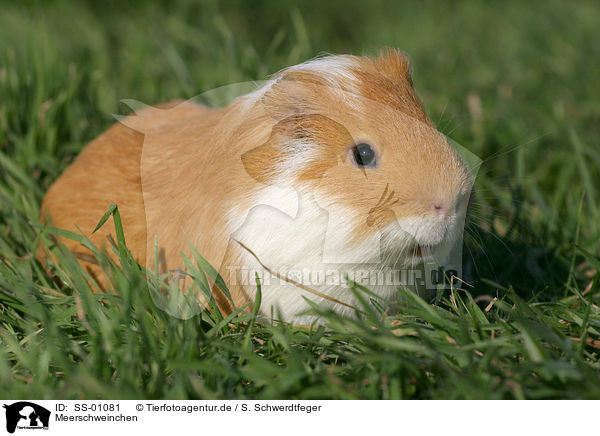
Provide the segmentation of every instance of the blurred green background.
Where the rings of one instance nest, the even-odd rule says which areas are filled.
[[[0,260],[0,288],[3,293],[0,303],[13,309],[0,313],[5,332],[14,332],[20,340],[35,328],[39,315],[24,316],[15,289],[61,288],[68,285],[49,282],[31,256],[36,245],[38,208],[44,192],[86,143],[114,122],[112,114],[127,113],[120,99],[136,99],[149,104],[194,96],[224,84],[263,79],[283,68],[325,53],[376,54],[384,45],[399,48],[412,58],[414,85],[437,128],[484,160],[476,182],[476,194],[465,247],[465,277],[474,284],[473,295],[500,295],[509,287],[531,302],[574,298],[598,274],[600,245],[600,5],[596,1],[398,2],[376,0],[368,2],[328,1],[209,1],[102,2],[74,1],[0,1]],[[597,306],[570,301],[569,313],[579,313],[573,322],[564,324],[565,314],[552,308],[541,325],[574,336],[582,343],[600,330]],[[430,392],[418,385],[412,397],[485,397],[487,362],[479,381],[457,378],[456,391],[442,390]],[[0,364],[0,382],[33,373],[19,344],[7,355],[6,380]],[[554,397],[571,382],[562,376],[560,384],[525,392],[525,396]],[[575,371],[572,397],[585,396],[587,373]],[[578,350],[577,365],[597,364],[598,353]],[[550,359],[555,369],[571,358],[569,346]],[[347,383],[360,382],[352,368],[336,375]],[[538,354],[529,355],[517,345],[506,356],[527,355],[537,364]],[[87,378],[98,376],[98,392],[107,379],[91,366]],[[527,381],[530,373],[515,360],[513,369]],[[523,397],[507,383],[504,396]],[[362,397],[386,397],[375,389]],[[470,394],[462,390],[465,382],[474,389]],[[515,344],[522,344],[520,333],[514,333]],[[326,379],[313,379],[329,390]],[[60,358],[49,353],[46,364]],[[436,365],[430,372],[445,377]],[[36,360],[35,348],[30,350],[32,362]],[[24,384],[15,392],[29,392]],[[122,356],[126,368],[130,353]],[[272,396],[284,395],[273,387]],[[76,311],[72,298],[68,310]],[[183,390],[169,393],[182,397]]]

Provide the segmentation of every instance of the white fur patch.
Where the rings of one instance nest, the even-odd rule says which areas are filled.
[[[339,97],[355,111],[360,111],[362,106],[360,102],[361,96],[358,78],[352,71],[352,67],[357,65],[358,60],[354,57],[349,55],[329,55],[312,59],[300,64],[286,68],[275,74],[273,79],[266,81],[262,87],[244,97],[247,100],[246,107],[251,107],[251,105],[261,100],[266,93],[275,85],[286,72],[307,72],[315,74],[322,80],[322,84],[326,91],[330,92]]]

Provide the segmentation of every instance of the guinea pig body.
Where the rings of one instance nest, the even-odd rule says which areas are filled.
[[[189,254],[190,243],[219,271],[229,288],[233,301],[216,298],[225,312],[253,301],[257,289],[253,273],[260,273],[262,297],[261,311],[278,319],[300,323],[312,322],[314,316],[301,314],[310,307],[304,297],[343,313],[352,312],[358,301],[345,284],[345,278],[414,266],[436,248],[456,240],[461,230],[473,178],[460,157],[430,122],[413,91],[407,58],[393,49],[374,59],[354,56],[329,56],[283,70],[259,90],[241,97],[224,108],[212,109],[186,102],[146,109],[123,119],[90,144],[47,192],[42,207],[42,216],[49,216],[55,226],[72,230],[78,227],[100,247],[113,230],[110,221],[92,236],[91,232],[110,203],[119,205],[128,246],[139,263],[153,269],[155,237],[159,250],[159,273],[185,269],[181,253]],[[102,272],[85,258],[84,248],[72,241],[62,240],[72,251],[82,253],[82,263],[102,282]],[[395,281],[366,285],[383,298],[392,296],[399,285]]]

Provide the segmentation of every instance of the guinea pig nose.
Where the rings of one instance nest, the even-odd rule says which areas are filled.
[[[446,202],[440,200],[438,201],[434,201],[432,205],[432,208],[436,214],[442,214],[446,213],[446,208],[447,210],[446,203]]]

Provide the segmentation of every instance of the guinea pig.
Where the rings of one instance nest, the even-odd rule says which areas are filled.
[[[120,120],[86,147],[47,192],[42,205],[42,218],[57,227],[82,232],[101,248],[115,229],[110,221],[92,234],[99,220],[111,203],[118,205],[129,250],[141,265],[154,270],[156,242],[159,254],[159,274],[186,270],[181,254],[190,256],[191,245],[216,268],[229,287],[230,300],[214,285],[213,292],[221,310],[227,313],[254,301],[257,273],[261,282],[261,314],[301,324],[315,321],[309,301],[343,314],[353,313],[359,303],[357,295],[345,284],[346,278],[415,266],[446,245],[454,243],[460,234],[473,181],[472,172],[427,116],[413,89],[409,60],[400,52],[389,48],[374,58],[349,55],[324,56],[280,71],[259,88],[221,108],[210,108],[189,102],[173,102],[155,108],[148,107]],[[100,284],[104,283],[103,272],[83,246],[69,239],[61,239]],[[393,298],[400,284],[387,282],[366,286],[383,299]],[[39,259],[46,257],[45,249],[38,251]]]

